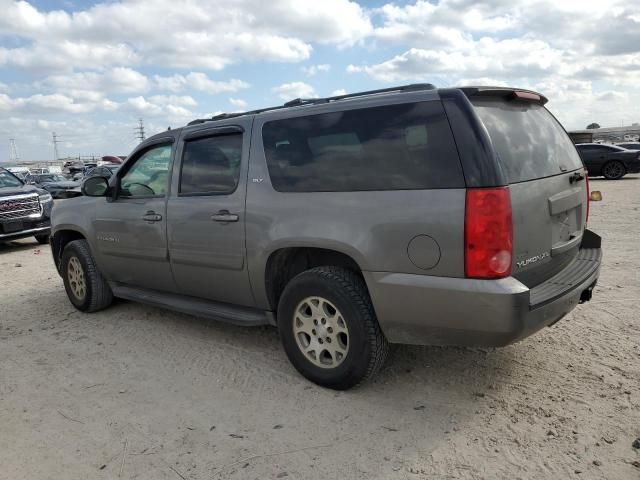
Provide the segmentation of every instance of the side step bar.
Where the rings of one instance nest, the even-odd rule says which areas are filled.
[[[110,286],[115,297],[139,302],[195,316],[222,321],[236,325],[245,326],[275,325],[275,320],[271,312],[266,312],[262,310],[206,300],[188,296],[133,287],[110,282]]]

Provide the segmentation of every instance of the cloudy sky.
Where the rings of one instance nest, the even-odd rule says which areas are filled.
[[[0,1],[0,162],[9,158],[9,138],[15,138],[20,159],[50,159],[53,155],[51,131],[61,136],[60,155],[127,154],[135,145],[134,126],[141,117],[149,134],[212,114],[274,105],[296,97],[323,96],[413,82],[430,82],[440,86],[487,84],[526,87],[541,91],[551,99],[549,107],[568,129],[583,128],[593,120],[606,127],[640,122],[640,8],[633,1],[517,0],[366,1],[332,0],[65,0]]]

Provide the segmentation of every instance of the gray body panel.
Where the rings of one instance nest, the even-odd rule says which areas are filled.
[[[178,192],[180,176],[177,166],[172,179],[172,187],[168,202],[168,246],[170,254],[170,262],[178,292],[188,295],[216,301],[236,304],[250,307],[255,305],[251,290],[245,256],[245,203],[251,134],[252,119],[239,119],[234,121],[222,122],[219,127],[231,125],[238,126],[244,130],[241,167],[239,182],[234,192],[227,195],[208,195],[180,196]],[[207,132],[215,135],[217,130],[206,124],[184,130],[182,136],[196,132]],[[213,216],[225,211],[237,217],[237,221],[223,222],[212,220]],[[175,158],[181,159],[184,142],[180,141]]]
[[[465,188],[416,190],[287,193],[275,191],[270,180],[262,138],[263,124],[272,120],[381,105],[420,101],[441,101],[437,91],[424,91],[344,100],[320,105],[307,105],[195,125],[163,134],[175,140],[170,171],[170,187],[166,198],[138,199],[77,198],[55,208],[52,233],[73,230],[87,239],[98,266],[119,296],[199,315],[249,325],[274,322],[266,279],[269,257],[282,248],[309,247],[337,251],[353,259],[363,274],[382,330],[390,342],[428,344],[502,345],[513,342],[566,315],[596,283],[600,262],[599,246],[584,268],[568,269],[579,255],[585,221],[586,182],[570,183],[570,173],[510,185],[514,225],[513,276],[497,280],[477,280],[465,278],[464,254]],[[226,195],[179,196],[180,168],[184,138],[196,132],[233,126],[244,129],[240,179],[235,191]],[[141,217],[150,209],[163,217],[161,221],[146,223]],[[237,218],[229,222],[212,221],[212,216],[226,211]],[[483,165],[481,171],[497,170],[484,178],[501,178],[498,166]],[[560,290],[554,286],[561,271],[571,277]],[[478,132],[484,131],[476,116],[467,118]],[[154,141],[154,137],[137,148],[129,158],[135,160],[135,153]],[[532,305],[532,298],[545,298],[544,305]],[[488,153],[482,158],[494,158],[487,143]],[[109,185],[118,183],[114,174]]]

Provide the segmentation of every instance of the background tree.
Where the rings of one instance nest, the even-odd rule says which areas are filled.
[[[599,124],[597,123],[591,123],[585,128],[590,129],[597,129],[601,128]]]

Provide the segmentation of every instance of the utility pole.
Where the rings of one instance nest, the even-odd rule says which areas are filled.
[[[145,134],[143,120],[144,119],[140,118],[138,124],[138,126],[134,129],[135,135],[138,140],[143,141],[145,138]]]
[[[11,138],[10,140],[9,138],[10,146],[10,162],[13,163],[17,163],[19,159],[16,146],[15,139]]]
[[[58,148],[58,143],[60,143],[59,137],[56,134],[56,132],[52,132],[53,145],[54,149],[54,161],[57,161],[59,157]]]

